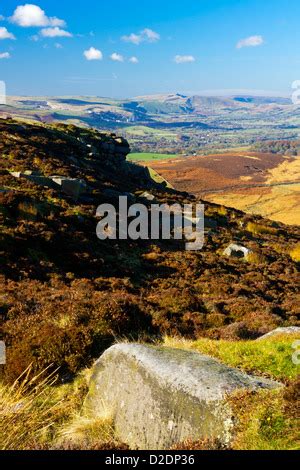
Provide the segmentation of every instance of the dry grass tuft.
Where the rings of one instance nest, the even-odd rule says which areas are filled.
[[[58,447],[84,448],[88,449],[105,444],[114,440],[114,433],[112,417],[107,413],[107,416],[95,417],[89,417],[77,415],[71,422],[65,425],[60,432],[60,437],[57,443]]]
[[[18,380],[12,386],[6,386],[0,385],[0,450],[23,450],[33,445],[52,424],[59,407],[59,403],[52,404],[51,401],[54,391],[52,387],[56,381],[55,374],[47,375],[47,369],[30,380],[31,367],[28,367]]]

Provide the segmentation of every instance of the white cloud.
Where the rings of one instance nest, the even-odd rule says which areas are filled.
[[[238,42],[236,47],[239,49],[243,48],[244,47],[256,47],[261,45],[264,44],[264,40],[262,36],[261,35],[257,35],[255,36],[251,36],[247,38],[243,39]]]
[[[191,55],[176,55],[174,58],[175,63],[179,64],[188,63],[192,63],[196,61],[195,57]]]
[[[9,59],[11,57],[9,52],[3,52],[5,53],[0,53],[0,59]]]
[[[148,28],[145,28],[141,33],[144,38],[150,42],[156,42],[160,40],[160,35],[156,32]]]
[[[122,37],[121,39],[126,42],[130,42],[134,44],[138,45],[142,42],[142,38],[141,36],[134,33],[129,34],[131,35],[125,36],[127,35],[123,36]]]
[[[4,27],[0,27],[0,39],[15,39],[15,36],[7,30],[8,29]]]
[[[61,27],[65,26],[65,21],[60,19],[56,17],[48,17],[44,11],[39,6],[32,4],[26,4],[17,7],[13,15],[10,19],[12,22],[22,27],[43,27],[47,26],[56,27],[54,26]]]
[[[84,55],[86,59],[90,61],[95,60],[101,60],[103,59],[103,55],[101,51],[93,47],[92,47],[88,50],[84,51]]]
[[[119,62],[124,62],[124,57],[121,55],[115,52],[116,53],[114,53],[110,56],[111,60]]]
[[[136,45],[138,45],[142,43],[143,42],[147,42],[151,43],[156,42],[160,40],[160,34],[148,28],[143,29],[145,30],[140,31],[140,33],[136,34],[137,33],[132,33],[129,35],[120,37],[123,41],[132,43]]]
[[[136,57],[134,56],[130,58],[129,61],[130,62],[134,64],[135,64],[139,63],[139,59]]]
[[[51,28],[46,28],[41,30],[41,35],[44,37],[54,38],[55,37],[72,37],[73,35],[69,32],[62,29],[58,27],[55,27]]]
[[[55,45],[54,45],[56,49],[61,49],[64,47],[59,43],[55,43]]]

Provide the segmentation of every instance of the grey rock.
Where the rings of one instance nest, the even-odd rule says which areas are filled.
[[[54,189],[60,188],[64,193],[72,197],[73,199],[77,200],[82,194],[87,192],[88,188],[84,180],[79,179],[61,176],[48,176],[50,177],[40,175],[38,172],[28,170],[24,172],[10,172],[10,174],[16,178],[25,178],[35,184],[46,187]]]
[[[223,255],[226,256],[239,258],[243,258],[247,259],[247,258],[252,251],[249,249],[243,246],[235,244],[231,244],[224,250]]]
[[[24,178],[32,182],[32,183],[50,188],[54,188],[56,186],[55,185],[51,179],[51,178],[44,176],[40,175],[38,172],[34,172],[29,170],[24,171],[26,172],[10,172],[11,175],[18,179],[20,178]]]
[[[134,194],[127,192],[120,192],[116,190],[110,189],[109,188],[103,190],[103,195],[108,198],[111,199],[119,199],[119,197],[127,197],[127,199],[131,202],[132,202],[136,199],[135,198]]]
[[[148,192],[143,192],[145,193],[142,193],[140,197],[146,199],[151,202],[155,200],[155,196],[152,194]]]
[[[87,185],[86,184],[83,180],[79,179],[70,178],[61,176],[51,176],[50,179],[56,184],[60,186],[62,191],[76,200],[80,197],[81,194],[85,193],[87,189]]]
[[[158,450],[169,449],[173,444],[189,439],[216,438],[226,444],[230,441],[233,427],[233,417],[226,396],[240,389],[258,390],[275,388],[282,385],[266,379],[253,377],[222,364],[211,358],[194,352],[136,344],[118,344],[108,349],[94,365],[88,393],[83,410],[89,415],[100,416],[108,412],[112,415],[117,437],[132,448]]]
[[[10,173],[13,177],[17,178],[21,178],[22,174],[22,172],[12,171]]]
[[[272,337],[281,335],[286,334],[299,334],[300,337],[300,327],[292,326],[290,327],[280,327],[258,338],[256,341],[263,340],[267,338],[271,338]]]

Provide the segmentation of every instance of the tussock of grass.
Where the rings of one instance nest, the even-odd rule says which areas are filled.
[[[276,235],[278,231],[277,230],[276,228],[252,222],[249,222],[246,227],[246,230],[254,235],[264,235],[262,234],[271,235]]]
[[[58,441],[58,447],[68,447],[85,448],[87,449],[100,444],[104,444],[108,442],[112,442],[114,438],[114,433],[112,417],[107,413],[107,416],[96,417],[92,418],[78,415],[69,423],[64,426],[60,432],[60,437]]]
[[[165,344],[166,346],[184,349],[191,349],[218,359],[227,365],[241,369],[249,373],[270,377],[280,381],[292,380],[296,378],[300,371],[300,366],[296,366],[291,359],[294,352],[292,345],[298,335],[282,335],[265,339],[258,342],[254,341],[236,341],[214,340],[203,338],[196,341],[192,341],[181,339],[165,338]]]
[[[250,252],[247,257],[247,262],[255,264],[262,264],[266,262],[266,258],[260,253],[256,252]]]
[[[290,255],[292,259],[296,262],[300,262],[300,243],[298,244],[291,250]]]
[[[226,216],[228,215],[228,211],[226,207],[223,205],[221,205],[217,207],[216,210],[217,213],[222,216]]]

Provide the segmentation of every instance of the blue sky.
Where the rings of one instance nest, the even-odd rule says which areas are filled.
[[[184,0],[109,0],[31,0],[27,1],[0,0],[0,79],[6,82],[8,95],[92,95],[118,97],[132,97],[138,95],[171,92],[189,93],[194,94],[209,90],[208,94],[220,94],[224,90],[265,90],[271,93],[288,94],[293,80],[300,79],[300,0]]]

